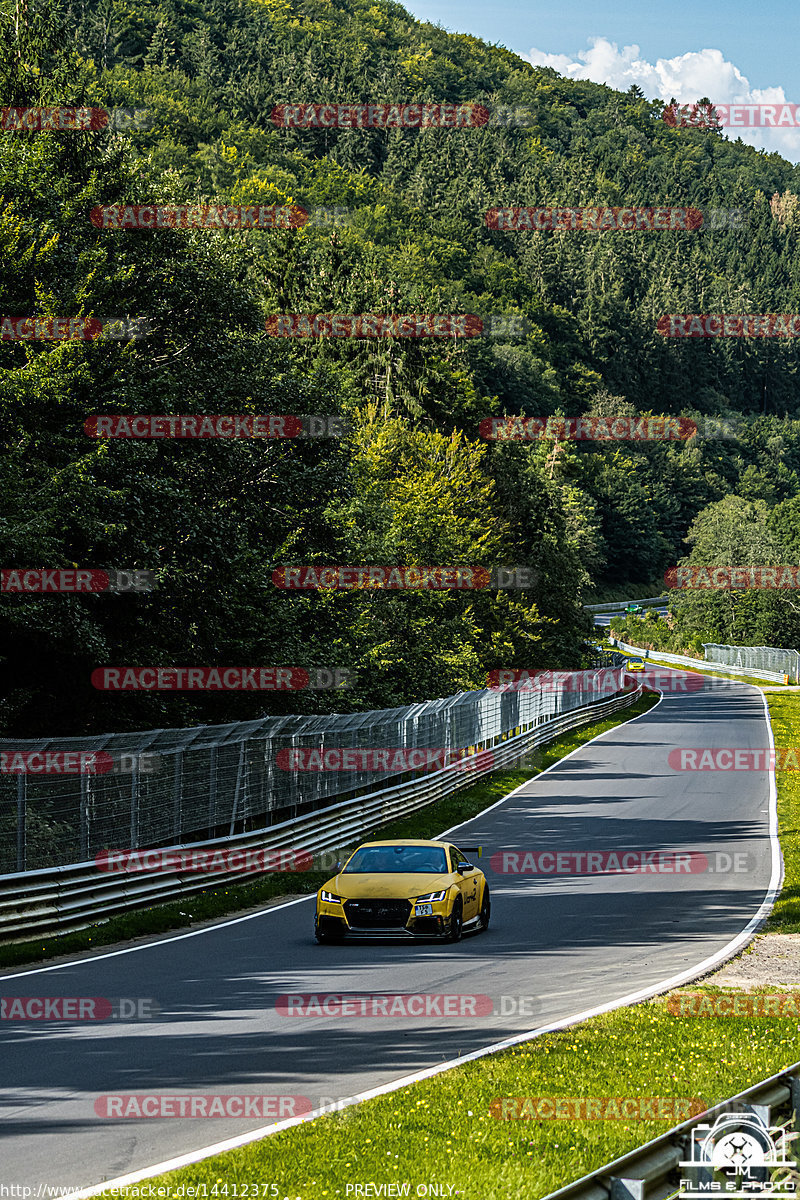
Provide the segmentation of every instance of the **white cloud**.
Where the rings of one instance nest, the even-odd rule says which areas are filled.
[[[617,90],[626,91],[636,83],[648,98],[667,101],[673,97],[681,104],[693,103],[705,95],[715,104],[787,104],[783,88],[778,86],[762,89],[751,88],[746,77],[716,49],[705,49],[650,63],[641,57],[638,45],[620,46],[604,38],[591,38],[589,48],[574,55],[551,54],[535,49],[523,56],[534,65],[547,66],[570,78],[604,83]],[[727,130],[727,136],[738,137],[756,147],[780,153],[791,160],[800,159],[800,129],[744,128],[740,130]]]

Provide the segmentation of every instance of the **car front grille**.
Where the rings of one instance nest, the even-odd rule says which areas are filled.
[[[373,899],[368,900],[350,900],[345,902],[344,910],[347,921],[352,929],[361,929],[399,928],[405,926],[411,914],[411,903],[407,900]]]

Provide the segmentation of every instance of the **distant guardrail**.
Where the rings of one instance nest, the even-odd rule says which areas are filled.
[[[623,610],[628,604],[635,604],[644,607],[660,606],[668,602],[669,596],[661,596],[641,599],[627,600],[591,605],[584,605],[584,610],[591,612],[614,612]]]
[[[592,698],[554,717],[534,717],[524,726],[487,739],[485,744],[475,746],[471,758],[417,779],[327,806],[320,811],[247,833],[162,848],[158,853],[167,856],[201,849],[211,854],[218,850],[235,851],[276,849],[308,853],[339,850],[362,839],[366,833],[472,784],[476,779],[502,767],[511,766],[531,749],[585,723],[598,720],[634,703],[642,694],[642,686],[621,670],[603,673],[608,684],[610,674],[616,674],[616,692],[606,699]],[[0,938],[17,941],[48,933],[94,925],[126,910],[173,899],[225,883],[242,882],[265,874],[263,867],[239,870],[234,876],[229,869],[190,871],[162,860],[158,873],[101,871],[95,861],[0,876]]]

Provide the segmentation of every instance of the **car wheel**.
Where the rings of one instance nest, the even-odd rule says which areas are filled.
[[[451,916],[449,930],[446,940],[451,943],[455,943],[461,940],[463,924],[463,907],[461,897],[458,897],[454,904]]]
[[[479,927],[481,931],[486,931],[489,927],[491,911],[491,903],[488,885],[484,886],[483,898],[479,918]]]

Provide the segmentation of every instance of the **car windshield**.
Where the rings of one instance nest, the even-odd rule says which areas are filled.
[[[413,846],[375,846],[358,849],[344,868],[344,873],[411,873],[440,874],[447,873],[447,861],[444,849],[439,847]]]

